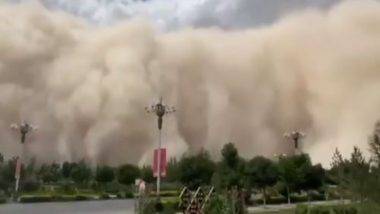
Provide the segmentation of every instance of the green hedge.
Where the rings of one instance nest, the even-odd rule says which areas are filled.
[[[19,202],[23,203],[27,203],[44,202],[49,202],[53,200],[53,197],[49,195],[27,195],[25,196],[20,196],[19,198]]]
[[[166,201],[168,202],[163,201],[162,203],[163,209],[160,213],[165,214],[174,214],[180,211],[178,208],[178,202]],[[143,209],[142,212],[144,214],[149,214],[156,213],[156,207],[155,209],[156,203],[156,201],[154,200],[150,200]]]
[[[330,208],[328,207],[321,206],[317,206],[315,207],[311,207],[309,213],[310,214],[330,214]]]
[[[56,196],[52,196],[52,201],[62,202],[73,201],[75,200],[75,195],[54,195]]]
[[[291,202],[293,203],[306,202],[308,201],[308,197],[305,195],[291,195],[290,198]]]
[[[82,201],[94,199],[92,197],[85,195],[76,195],[75,198],[76,201]]]
[[[282,196],[278,197],[273,197],[267,198],[266,203],[269,204],[283,204],[288,202],[287,198]],[[308,197],[303,195],[302,196],[296,195],[292,195],[290,198],[291,202],[293,203],[306,202],[308,201]],[[255,204],[263,204],[263,199],[259,198],[261,199],[256,199],[252,201]]]
[[[312,194],[310,195],[311,199],[311,200],[316,201],[324,201],[326,198],[324,194]]]
[[[335,214],[357,214],[358,212],[357,208],[356,208],[352,206],[348,206],[340,205],[341,206],[336,206],[332,207],[332,209],[334,213]]]
[[[295,214],[308,214],[308,206],[306,205],[304,205],[300,204],[302,205],[297,205],[295,212]]]
[[[287,198],[283,197],[269,197],[271,198],[267,198],[266,203],[267,204],[282,204],[287,203]],[[264,204],[263,199],[257,199],[253,200],[253,203],[256,204]]]
[[[128,192],[130,191],[126,192],[125,191],[124,197],[128,199],[134,198],[134,196],[133,192]]]
[[[0,204],[6,203],[7,202],[7,198],[5,196],[3,197],[4,196],[0,197]]]
[[[177,191],[169,190],[165,190],[167,191],[160,191],[160,196],[163,197],[175,197],[179,196],[180,193]],[[156,192],[151,191],[149,195],[152,197],[155,197],[156,196]]]
[[[46,202],[54,202],[52,201],[61,202],[72,201],[76,201],[93,200],[94,198],[90,196],[84,195],[23,195],[19,197],[19,202],[24,203]]]

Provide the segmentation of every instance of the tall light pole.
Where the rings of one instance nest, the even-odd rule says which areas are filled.
[[[166,114],[172,113],[176,111],[174,107],[170,106],[164,105],[162,101],[162,97],[160,97],[160,99],[158,103],[145,108],[148,113],[152,113],[156,114],[158,120],[157,121],[159,135],[158,140],[157,159],[157,185],[156,189],[157,199],[159,200],[160,195],[160,191],[161,171],[161,132],[162,128],[163,118]]]
[[[9,127],[11,127],[11,129],[19,131],[20,137],[20,142],[23,146],[22,150],[23,150],[21,155],[17,157],[16,159],[15,178],[16,179],[15,186],[15,192],[17,193],[19,187],[19,183],[21,170],[21,158],[20,156],[24,156],[25,154],[22,153],[26,152],[24,150],[26,138],[28,134],[32,131],[34,131],[38,129],[34,126],[24,121],[22,123],[18,124],[13,124]]]
[[[300,140],[306,136],[307,135],[299,131],[293,131],[289,133],[285,133],[284,136],[285,138],[290,139],[291,139],[291,140],[294,144],[294,154],[298,153],[299,151],[299,146]]]

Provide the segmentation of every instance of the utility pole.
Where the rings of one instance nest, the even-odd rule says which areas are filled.
[[[285,133],[284,136],[285,138],[289,139],[293,142],[294,146],[294,155],[299,154],[297,153],[301,153],[300,152],[299,148],[300,140],[306,136],[307,135],[299,131],[293,131],[289,133]]]
[[[148,113],[152,113],[156,114],[158,121],[157,119],[158,131],[158,137],[157,158],[157,185],[156,189],[157,199],[159,202],[160,198],[160,192],[161,172],[161,143],[162,145],[161,133],[163,121],[163,117],[167,114],[175,112],[176,110],[173,106],[164,105],[162,101],[162,97],[160,97],[160,99],[158,103],[145,108]]]
[[[15,191],[17,194],[19,187],[19,183],[21,171],[21,165],[22,165],[21,161],[22,156],[25,156],[25,143],[27,135],[32,131],[34,131],[38,129],[34,126],[24,121],[20,124],[13,124],[9,127],[14,130],[19,131],[20,137],[20,142],[22,145],[22,153],[21,155],[16,157],[15,179]]]

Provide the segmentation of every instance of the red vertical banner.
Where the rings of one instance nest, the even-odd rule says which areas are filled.
[[[15,179],[19,179],[20,178],[21,168],[21,159],[18,157],[16,161],[15,175]]]
[[[160,157],[161,155],[160,162],[160,171],[161,177],[165,177],[166,175],[167,162],[166,157],[166,150],[165,148],[161,148],[160,151]],[[158,177],[158,149],[155,149],[154,152],[153,173],[154,177]]]

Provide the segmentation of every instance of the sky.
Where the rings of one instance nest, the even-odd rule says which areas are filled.
[[[53,10],[62,10],[83,18],[91,23],[102,25],[110,25],[127,19],[140,18],[144,18],[154,22],[159,29],[168,30],[173,30],[186,27],[193,27],[198,28],[203,27],[220,27],[224,29],[241,29],[266,25],[272,23],[283,16],[299,10],[312,8],[325,9],[330,7],[342,0],[79,0],[39,0],[40,3]],[[31,1],[32,0],[7,0],[15,3],[20,2]]]

